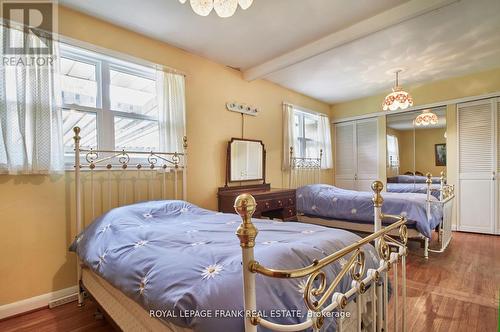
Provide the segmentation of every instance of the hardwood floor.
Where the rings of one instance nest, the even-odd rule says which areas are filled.
[[[408,258],[407,275],[408,331],[471,331],[492,332],[499,331],[498,323],[500,280],[500,237],[468,233],[453,232],[453,239],[445,253],[431,253],[428,262],[421,255],[422,251],[416,243],[409,243],[410,253]],[[389,310],[392,310],[391,301]]]
[[[51,309],[44,309],[32,312],[28,314],[1,321],[0,322],[0,331],[4,332],[23,331],[38,331],[49,332],[53,331],[64,332],[68,331],[81,332],[109,332],[116,331],[113,326],[103,319],[97,320],[94,317],[97,307],[96,303],[91,301],[86,301],[86,305],[80,308],[74,302]]]
[[[448,250],[442,254],[431,253],[428,261],[421,257],[421,250],[417,243],[410,243],[407,272],[408,331],[468,331],[492,332],[499,331],[498,323],[500,280],[500,237],[455,232]],[[84,308],[79,308],[73,303],[52,309],[45,309],[11,319],[0,321],[0,331],[76,331],[80,332],[93,331],[115,331],[112,326],[104,320],[95,320],[93,315],[97,306],[88,300]]]

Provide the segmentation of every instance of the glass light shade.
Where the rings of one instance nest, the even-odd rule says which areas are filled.
[[[391,110],[389,111],[394,111],[398,109],[402,109],[403,110],[409,107],[413,106],[413,100],[411,96],[399,86],[396,86],[393,90],[393,92],[386,96],[382,105],[384,111]]]
[[[208,16],[212,10],[214,6],[213,0],[190,0],[190,3],[192,8],[195,13],[201,16]]]
[[[415,125],[418,126],[422,126],[435,125],[439,123],[437,115],[433,113],[429,110],[424,110],[415,120]]]
[[[225,18],[230,17],[235,13],[238,6],[238,0],[214,0],[213,2],[213,6],[215,10],[219,17]]]
[[[187,3],[186,2],[187,0],[179,0],[181,4]]]
[[[244,10],[248,9],[252,4],[253,2],[253,0],[239,0],[238,2],[241,8]]]

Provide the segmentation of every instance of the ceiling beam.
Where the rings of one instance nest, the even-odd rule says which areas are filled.
[[[243,71],[243,75],[246,80],[250,81],[264,77],[270,74],[311,58],[356,40],[398,24],[422,15],[459,1],[461,0],[411,0],[407,2],[350,26],[342,30],[333,33],[322,38],[256,66],[247,69]]]

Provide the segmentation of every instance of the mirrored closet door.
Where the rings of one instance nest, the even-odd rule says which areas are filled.
[[[387,171],[387,191],[392,192],[402,192],[425,193],[427,189],[425,174],[432,173],[434,185],[438,185],[441,171],[446,171],[446,138],[446,111],[445,107],[405,112],[388,115],[386,119],[387,129],[386,127],[387,159],[386,163]]]

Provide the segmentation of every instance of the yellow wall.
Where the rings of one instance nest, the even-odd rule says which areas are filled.
[[[477,96],[490,93],[500,92],[500,68],[495,69],[459,77],[450,78],[421,85],[411,86],[405,86],[406,90],[410,92],[414,100],[416,106],[423,105],[472,96]],[[330,113],[332,120],[373,113],[381,111],[381,104],[386,94],[381,94],[343,103],[332,105]],[[448,183],[457,186],[457,146],[456,142],[457,138],[456,133],[456,104],[449,104],[446,112],[447,124],[446,130],[447,134],[447,165],[446,170]],[[383,171],[379,172],[379,179],[385,179],[385,172],[386,168],[384,166]],[[386,161],[385,152],[379,151],[379,158]],[[453,223],[456,224],[456,210],[457,204],[454,204],[454,208]],[[404,172],[404,168],[400,169]]]
[[[414,100],[414,106],[422,105],[470,96],[486,94],[500,91],[500,68],[496,69],[472,74],[464,76],[437,81],[422,85],[408,86],[404,85],[404,80],[402,83],[405,89],[410,92]],[[382,111],[381,105],[385,96],[388,92],[369,97],[332,105],[330,113],[333,119],[337,119],[370,113]]]
[[[187,133],[189,141],[189,165],[188,200],[205,208],[216,209],[216,188],[224,184],[226,142],[232,137],[241,137],[241,116],[225,110],[225,103],[229,101],[245,102],[259,107],[262,112],[256,117],[246,117],[245,122],[245,137],[263,140],[267,151],[267,180],[275,187],[283,187],[288,181],[281,171],[282,141],[282,102],[287,101],[309,109],[328,114],[331,109],[328,105],[263,80],[248,82],[243,80],[240,72],[202,58],[166,44],[62,7],[59,11],[59,30],[62,35],[178,69],[186,74],[187,120]],[[73,218],[72,173],[59,176],[0,176],[0,251],[2,255],[0,262],[0,305],[76,285],[74,255],[66,252],[74,233],[72,228]],[[331,183],[333,178],[332,170],[323,173],[323,182]]]
[[[415,170],[425,174],[428,172],[435,176],[439,176],[442,171],[446,171],[446,167],[442,166],[435,166],[435,144],[446,143],[446,138],[443,136],[447,129],[443,128],[435,128],[433,129],[420,129],[415,131],[415,155],[416,165]]]

